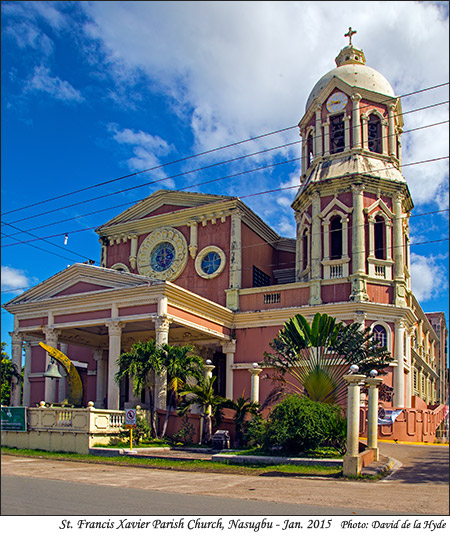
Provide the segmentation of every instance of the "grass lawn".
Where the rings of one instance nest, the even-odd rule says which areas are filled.
[[[132,456],[102,456],[49,452],[38,450],[30,450],[2,447],[1,454],[34,458],[44,458],[54,460],[66,460],[87,463],[138,467],[142,468],[163,469],[198,472],[236,474],[258,476],[275,476],[279,477],[286,476],[298,476],[342,477],[342,467],[310,466],[303,466],[282,464],[278,465],[250,464],[239,464],[216,462],[205,460],[173,460],[149,458],[139,458]]]

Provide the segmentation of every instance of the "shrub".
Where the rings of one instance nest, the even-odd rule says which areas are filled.
[[[263,446],[266,427],[266,422],[259,413],[251,419],[247,424],[246,430],[244,434],[244,445],[250,447],[259,447]]]
[[[336,448],[344,449],[346,434],[346,421],[340,408],[334,405],[313,401],[308,398],[292,394],[288,396],[274,408],[268,418],[265,428],[263,442],[263,448],[268,449],[278,448],[288,454],[297,454],[310,451],[321,447],[332,446]]]

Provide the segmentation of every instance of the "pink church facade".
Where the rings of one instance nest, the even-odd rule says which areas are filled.
[[[116,409],[148,404],[148,393],[136,398],[129,383],[115,384],[116,359],[136,341],[154,338],[158,343],[193,344],[198,354],[214,363],[218,393],[232,399],[251,392],[251,364],[260,362],[286,320],[299,313],[310,319],[318,312],[326,313],[346,323],[359,322],[372,330],[393,355],[384,382],[393,388],[393,408],[433,408],[448,401],[447,330],[443,313],[425,313],[411,291],[411,280],[408,221],[413,204],[406,181],[401,172],[401,135],[403,123],[401,104],[385,77],[365,64],[364,52],[350,44],[336,58],[337,67],[322,77],[311,92],[299,126],[302,139],[302,177],[292,207],[297,226],[296,238],[282,238],[238,198],[206,194],[159,190],[98,228],[101,251],[101,267],[76,263],[7,303],[4,307],[16,317],[12,337],[12,359],[18,364],[25,344],[25,374],[22,402],[16,391],[13,403],[34,406],[41,401],[61,402],[67,394],[67,381],[43,377],[50,359],[39,345],[40,340],[60,349],[77,367],[84,386],[83,404],[92,401],[100,408]],[[262,402],[272,387],[262,372],[259,397]],[[160,378],[158,408],[165,408],[164,380]]]

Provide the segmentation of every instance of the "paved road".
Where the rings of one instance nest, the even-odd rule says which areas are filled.
[[[210,496],[194,494],[180,494],[148,490],[140,488],[126,488],[126,492],[120,486],[97,485],[30,477],[5,475],[1,480],[2,489],[1,514],[18,516],[29,515],[90,516],[94,515],[113,516],[133,515],[146,516],[184,516],[188,515],[205,516],[285,516],[324,515],[324,507],[298,503],[274,502]],[[326,515],[354,515],[355,511],[350,507],[328,507],[326,509]],[[360,509],[358,515],[390,515],[391,512]]]
[[[132,468],[39,459],[30,459],[7,456],[2,456],[2,475],[5,480],[2,488],[2,514],[7,514],[3,509],[12,509],[12,494],[19,494],[28,513],[36,506],[37,514],[43,514],[44,505],[38,505],[39,491],[66,482],[59,489],[68,488],[66,496],[56,490],[52,496],[70,497],[72,501],[85,503],[74,508],[79,514],[87,514],[82,510],[88,507],[97,514],[107,514],[96,509],[107,509],[115,494],[126,500],[146,494],[147,500],[139,510],[139,514],[151,514],[147,508],[153,501],[158,509],[167,507],[172,515],[182,515],[195,507],[195,514],[203,514],[202,509],[210,509],[214,515],[236,514],[254,507],[252,514],[260,513],[268,516],[272,514],[339,514],[377,514],[449,515],[448,446],[406,446],[383,444],[380,452],[403,462],[403,466],[389,479],[381,481],[363,481],[259,476],[255,477]]]

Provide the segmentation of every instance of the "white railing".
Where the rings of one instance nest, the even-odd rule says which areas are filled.
[[[27,422],[29,431],[79,432],[91,434],[107,434],[118,433],[122,429],[125,418],[125,412],[118,410],[96,409],[92,404],[86,408],[70,408],[48,407],[44,404],[37,408],[27,408]]]
[[[330,279],[341,278],[343,277],[343,265],[341,264],[339,265],[331,265],[330,268]]]
[[[386,267],[383,265],[375,265],[374,267],[375,271],[375,275],[376,277],[385,278],[386,276]]]

